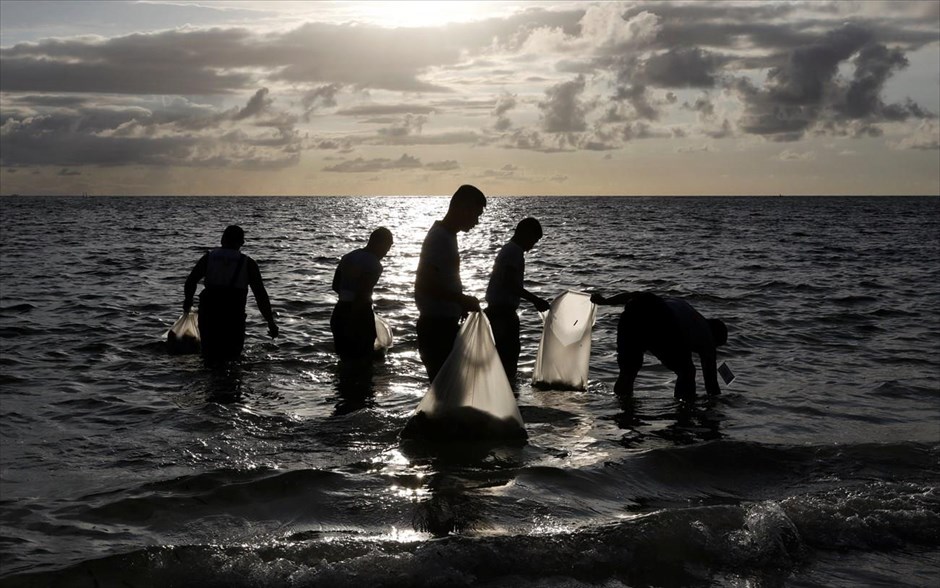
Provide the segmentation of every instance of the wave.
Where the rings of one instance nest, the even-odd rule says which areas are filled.
[[[940,494],[936,488],[913,484],[876,482],[859,487],[844,487],[747,504],[665,509],[606,524],[568,528],[547,522],[529,533],[504,531],[478,536],[448,536],[434,541],[420,533],[392,529],[380,534],[317,529],[294,529],[279,538],[253,544],[201,544],[156,546],[84,562],[56,571],[7,577],[4,586],[23,586],[94,581],[95,585],[176,586],[368,586],[372,587],[505,585],[512,582],[571,581],[591,583],[616,577],[632,585],[706,585],[719,574],[763,574],[785,579],[791,572],[830,550],[878,552],[917,546],[935,548],[940,545]]]

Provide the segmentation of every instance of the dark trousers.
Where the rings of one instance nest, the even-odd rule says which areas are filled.
[[[518,315],[515,309],[509,308],[489,307],[484,311],[489,320],[493,333],[496,348],[505,372],[511,384],[515,386],[515,381],[521,346],[520,341],[520,323]]]
[[[336,304],[331,316],[330,325],[337,354],[343,359],[359,359],[368,358],[373,355],[376,336],[375,319],[371,305],[357,305],[347,302],[341,302]]]
[[[202,354],[207,361],[222,361],[236,359],[241,355],[245,340],[245,327],[246,315],[243,308],[226,309],[200,304],[198,316]]]
[[[458,318],[431,317],[420,316],[417,322],[417,338],[419,355],[428,373],[429,381],[432,383],[452,350],[459,328]]]
[[[617,354],[620,375],[615,386],[615,393],[628,396],[633,393],[635,379],[643,363],[644,352],[649,351],[666,367],[676,373],[677,379],[674,393],[677,398],[690,398],[695,396],[695,370],[690,349],[686,345],[676,318],[662,299],[654,294],[642,293],[636,295],[626,303],[618,325]]]

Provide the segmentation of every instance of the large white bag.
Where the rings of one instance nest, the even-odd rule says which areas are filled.
[[[554,299],[548,312],[544,317],[543,330],[533,374],[533,384],[540,387],[584,390],[587,386],[592,330],[595,320],[596,306],[592,303],[588,294],[572,291],[568,291]]]
[[[393,345],[393,332],[388,322],[377,314],[374,314],[375,319],[376,337],[374,344],[374,351],[379,352],[384,352]]]
[[[453,349],[402,433],[403,438],[421,438],[452,441],[490,439],[526,439],[526,434],[522,418],[510,385],[496,350],[489,321],[483,313],[475,312],[470,314],[458,333]]]

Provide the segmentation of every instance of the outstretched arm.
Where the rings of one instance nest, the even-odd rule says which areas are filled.
[[[183,306],[184,312],[189,312],[193,304],[193,301],[198,283],[206,274],[207,262],[207,253],[199,260],[192,270],[187,279],[184,286],[184,299]]]
[[[524,288],[521,288],[519,293],[520,297],[532,303],[539,312],[544,312],[550,309],[550,304],[547,300],[543,299],[536,295],[531,293]]]
[[[278,336],[279,330],[276,324],[272,310],[269,297],[264,285],[260,270],[256,262],[248,258],[248,271],[249,285],[253,293],[260,312],[267,322],[270,336],[273,338]]]
[[[522,271],[514,267],[503,266],[497,277],[503,287],[508,287],[514,294],[527,301],[533,304],[539,312],[546,312],[550,307],[550,303],[527,290],[516,281],[514,273]]]
[[[608,298],[599,293],[592,293],[591,300],[594,304],[603,305],[625,305],[631,298],[637,294],[637,292],[623,292]]]
[[[721,393],[717,378],[716,353],[714,349],[704,351],[699,354],[703,377],[705,384],[706,391],[708,395],[717,395]]]

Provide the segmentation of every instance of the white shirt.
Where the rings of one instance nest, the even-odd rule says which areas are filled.
[[[356,294],[366,289],[369,293],[368,300],[371,304],[371,295],[372,289],[378,281],[383,269],[379,258],[373,253],[364,249],[358,249],[343,256],[338,264],[338,291],[339,301],[348,302],[356,301]]]
[[[509,241],[500,250],[496,258],[487,289],[485,298],[489,306],[493,307],[517,309],[520,303],[519,289],[523,288],[524,268],[525,264],[523,248],[513,241]]]
[[[422,245],[418,267],[418,275],[430,268],[439,280],[439,286],[445,291],[459,294],[463,291],[459,273],[460,263],[456,233],[449,231],[440,221],[436,221],[428,232]],[[416,291],[415,298],[420,315],[447,318],[459,318],[463,312],[459,303],[438,299]]]

